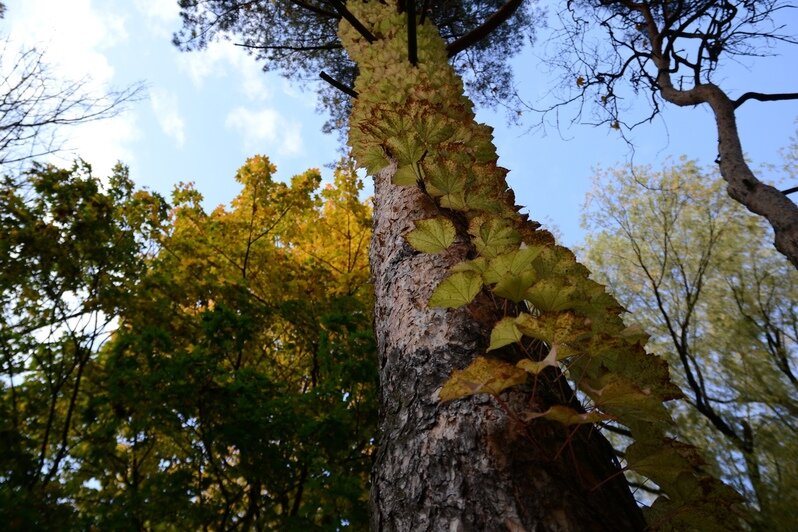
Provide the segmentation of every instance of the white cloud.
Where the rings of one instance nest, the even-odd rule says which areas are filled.
[[[279,154],[289,156],[300,155],[303,151],[303,142],[301,134],[301,123],[288,120],[275,110],[268,108],[253,111],[243,107],[237,107],[228,114],[225,123],[226,127],[238,131],[242,136],[245,149],[252,152],[261,151],[265,148],[276,147]]]
[[[157,120],[163,132],[168,136],[173,138],[179,147],[183,146],[185,142],[185,133],[184,122],[179,112],[177,96],[173,93],[162,89],[152,89],[150,93],[151,104]]]
[[[101,86],[111,80],[114,70],[102,50],[123,42],[128,38],[122,15],[107,11],[98,11],[89,0],[74,0],[67,2],[56,0],[27,0],[16,5],[9,5],[8,16],[10,27],[10,37],[12,41],[26,47],[37,46],[45,50],[48,63],[52,65],[55,74],[70,79],[82,79],[90,76],[92,84]]]
[[[67,165],[75,157],[80,157],[91,164],[95,175],[103,178],[109,176],[111,168],[119,161],[129,165],[134,162],[134,155],[129,146],[140,137],[140,131],[136,124],[135,117],[121,115],[112,118],[76,127],[68,131],[69,140],[64,146],[64,151],[58,153],[53,159]]]
[[[163,23],[172,23],[177,21],[179,17],[180,8],[176,0],[135,0],[135,5],[138,10],[148,18]]]
[[[52,77],[63,82],[83,81],[83,92],[96,97],[110,92],[115,70],[106,55],[107,49],[125,42],[128,38],[124,17],[113,9],[115,2],[93,2],[89,0],[9,0],[6,18],[10,47],[5,53],[12,58],[16,50],[36,47],[44,51],[44,60]],[[65,139],[63,147],[66,151],[55,158],[60,160],[77,155],[92,163],[97,175],[106,175],[118,159],[132,163],[133,154],[127,146],[138,134],[134,116],[128,111],[110,119],[87,123],[58,131],[58,137]]]
[[[195,86],[199,88],[204,84],[205,80],[211,77],[225,77],[233,73],[241,77],[240,87],[247,99],[254,101],[265,100],[271,97],[272,91],[267,82],[267,76],[252,56],[248,55],[241,49],[229,41],[216,41],[209,44],[206,49],[182,54],[177,59],[179,67],[188,74]]]

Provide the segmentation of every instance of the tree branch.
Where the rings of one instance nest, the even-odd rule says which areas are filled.
[[[342,44],[333,42],[321,45],[310,45],[306,46],[302,45],[293,46],[289,45],[258,45],[242,43],[234,43],[235,46],[251,49],[272,50],[304,51],[327,50],[342,49]]]
[[[735,109],[739,108],[742,104],[751,99],[759,101],[773,101],[794,100],[798,99],[798,93],[777,93],[771,94],[752,92],[747,92],[733,102]]]
[[[319,77],[334,87],[340,90],[350,96],[354,98],[358,98],[358,93],[353,89],[336,80],[327,74],[326,72],[322,71]]]
[[[311,4],[302,0],[290,0],[292,4],[301,7],[319,15],[324,16],[330,18],[339,18],[338,14],[321,8]]]
[[[370,44],[376,41],[375,36],[351,13],[340,0],[330,0],[330,1],[341,16],[349,22]]]
[[[489,35],[493,31],[512,16],[522,4],[523,0],[508,0],[505,4],[484,21],[481,25],[475,28],[466,34],[447,45],[448,57],[452,57],[464,50],[475,44]]]

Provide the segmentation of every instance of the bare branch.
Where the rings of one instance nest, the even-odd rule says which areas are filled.
[[[775,101],[794,100],[798,99],[798,93],[770,93],[772,94],[753,92],[747,92],[733,102],[735,109],[739,108],[742,104],[751,99],[759,101]]]
[[[358,98],[358,93],[353,89],[336,80],[326,73],[327,72],[322,71],[319,75],[321,79],[322,79],[337,89],[354,98]]]
[[[486,37],[494,30],[512,16],[522,4],[523,0],[508,0],[505,4],[484,21],[484,23],[469,32],[448,45],[447,46],[448,57],[452,57],[480,41]]]
[[[346,20],[370,43],[376,42],[376,37],[350,12],[340,0],[330,0],[330,1],[341,16]]]

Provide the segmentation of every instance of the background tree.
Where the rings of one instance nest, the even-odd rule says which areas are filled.
[[[73,450],[85,437],[86,426],[80,413],[95,354],[108,337],[111,321],[130,300],[130,285],[144,273],[147,245],[165,217],[164,203],[156,195],[134,190],[125,168],[119,165],[103,187],[84,163],[76,163],[70,170],[37,164],[19,178],[3,177],[0,193],[0,355],[3,363],[0,383],[1,463],[0,511],[7,526],[16,529],[66,528],[74,513],[69,484],[74,466]]]
[[[370,294],[365,253],[371,210],[357,199],[359,184],[350,167],[340,166],[334,183],[317,193],[320,176],[316,170],[295,177],[290,185],[271,180],[274,168],[265,157],[253,157],[237,173],[243,189],[229,210],[220,206],[209,214],[201,207],[201,195],[188,184],[177,189],[170,219],[164,220],[164,203],[157,201],[160,230],[134,239],[139,245],[154,244],[149,254],[142,248],[112,247],[118,254],[128,250],[141,269],[113,279],[119,303],[105,311],[82,351],[78,369],[59,361],[72,361],[69,345],[27,338],[34,353],[48,348],[56,369],[49,371],[25,357],[14,315],[60,310],[16,277],[29,270],[28,262],[8,271],[3,346],[7,356],[2,402],[9,424],[4,433],[12,445],[4,448],[5,477],[2,509],[14,529],[159,528],[242,528],[297,529],[362,527],[366,519],[366,484],[376,420],[374,352],[369,309],[361,300]],[[57,413],[70,410],[71,419],[56,418],[58,439],[44,461],[50,476],[48,499],[43,488],[20,500],[28,484],[21,457],[38,456],[42,436],[25,427],[41,427],[47,420],[49,390]],[[2,211],[21,249],[31,248],[29,241],[37,234],[42,247],[54,237],[71,239],[57,230],[16,233],[21,198]],[[42,266],[42,272],[68,267],[71,274],[96,271],[91,263],[71,264],[79,250],[57,246],[59,255]],[[93,294],[74,290],[64,297],[74,304],[96,304]],[[113,245],[88,232],[85,236],[105,256]],[[98,231],[108,223],[135,226],[133,219],[94,219]],[[66,373],[63,388],[46,387],[56,370]],[[320,237],[333,227],[340,232],[337,241]],[[111,267],[96,267],[101,280],[111,275]],[[140,204],[152,196],[129,189]],[[24,296],[29,290],[39,306],[34,309]],[[71,320],[56,325],[71,331]],[[49,502],[54,507],[48,514],[40,510]],[[61,191],[71,190],[71,183],[61,183]],[[42,213],[31,220],[41,225]]]
[[[745,159],[736,124],[735,111],[750,100],[769,101],[798,99],[798,93],[765,94],[757,92],[746,92],[735,98],[715,81],[721,64],[740,57],[766,55],[775,42],[797,44],[796,36],[786,33],[780,20],[784,12],[795,7],[791,2],[779,0],[689,1],[571,0],[561,15],[563,48],[553,60],[568,73],[567,87],[576,87],[576,94],[567,99],[595,104],[601,122],[608,123],[615,128],[632,127],[649,120],[658,113],[663,101],[680,106],[709,105],[716,121],[719,146],[717,161],[730,196],[751,211],[766,218],[774,230],[776,248],[798,268],[798,206],[779,190],[759,180]],[[622,103],[642,92],[650,100],[651,114],[638,119]],[[591,32],[599,28],[600,34],[597,39]]]
[[[174,43],[183,51],[202,49],[216,39],[231,39],[262,62],[264,71],[276,70],[289,79],[304,83],[318,79],[321,72],[349,87],[353,86],[357,68],[344,50],[337,36],[338,25],[346,8],[339,0],[283,0],[276,2],[261,0],[179,0],[183,27],[174,37]],[[508,60],[521,50],[525,41],[533,39],[538,16],[534,3],[520,0],[477,0],[456,2],[429,0],[419,4],[418,12],[437,26],[448,45],[448,52],[457,70],[464,74],[470,95],[482,104],[494,104],[512,97],[512,74]],[[349,98],[335,87],[324,85],[319,88],[319,107],[331,116],[325,127],[326,132],[343,131],[351,108]]]
[[[586,239],[586,259],[641,326],[654,335],[650,348],[668,357],[676,381],[686,393],[689,402],[674,405],[679,436],[707,450],[719,473],[756,507],[756,528],[763,530],[786,530],[796,527],[795,515],[784,504],[798,496],[796,477],[796,431],[798,427],[798,382],[795,375],[798,350],[798,272],[766,242],[771,233],[765,223],[725,196],[723,182],[697,166],[695,162],[684,160],[661,171],[643,168],[598,173],[585,216],[585,226],[593,231]]]
[[[45,53],[35,48],[17,49],[11,41],[6,38],[0,50],[0,168],[7,169],[9,165],[39,158],[59,150],[62,146],[59,135],[64,127],[112,117],[124,110],[124,104],[141,96],[143,85],[135,84],[125,89],[97,95],[88,89],[90,79],[72,80],[62,80],[55,77],[45,59]],[[6,6],[0,2],[0,18],[4,17]]]

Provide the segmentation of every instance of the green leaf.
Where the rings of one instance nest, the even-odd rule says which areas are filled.
[[[510,300],[517,303],[525,299],[526,292],[535,281],[537,277],[535,271],[529,270],[516,275],[508,273],[497,283],[493,289],[494,293],[499,296]]]
[[[456,231],[454,225],[449,219],[440,217],[430,219],[420,220],[415,222],[415,229],[406,234],[405,237],[409,244],[416,250],[426,253],[436,253],[446,249],[453,243],[456,236]]]
[[[442,401],[449,401],[480,393],[495,395],[512,386],[524,383],[527,378],[527,373],[511,364],[496,359],[481,357],[477,357],[469,366],[462,370],[455,370],[442,388],[439,395]]]
[[[556,312],[572,308],[577,302],[573,297],[576,287],[563,285],[556,279],[549,278],[538,282],[527,291],[526,296],[526,300],[530,301],[538,310]]]
[[[475,272],[481,275],[484,273],[488,266],[487,260],[483,257],[478,257],[469,261],[465,261],[455,264],[451,269],[452,272],[459,272],[470,271]]]
[[[438,147],[436,146],[451,137],[454,132],[454,126],[443,116],[430,111],[420,119],[415,121],[414,126],[419,139],[429,148]]]
[[[365,150],[362,156],[358,158],[358,163],[364,167],[370,175],[374,175],[390,164],[382,148],[378,146],[372,146]]]
[[[573,344],[587,337],[592,333],[588,320],[571,312],[545,313],[536,316],[526,313],[519,314],[515,319],[516,325],[524,335],[544,341],[550,344]],[[562,357],[569,356],[563,352]]]
[[[431,158],[427,157],[422,164],[427,177],[427,189],[429,193],[435,196],[443,196],[451,194],[462,194],[466,187],[467,178],[459,168],[452,168],[451,162],[445,160],[441,161],[437,158]]]
[[[435,290],[430,298],[428,305],[434,308],[457,308],[465,305],[471,302],[481,289],[483,285],[481,276],[474,272],[466,271],[454,273],[441,282]]]
[[[495,324],[491,332],[490,343],[488,351],[494,350],[510,344],[515,343],[521,340],[522,335],[515,324],[515,319],[512,317],[506,317]]]
[[[469,232],[474,236],[474,243],[479,253],[488,258],[492,258],[498,255],[509,251],[520,243],[520,235],[512,226],[508,221],[498,218],[489,218],[487,221],[482,218],[476,218],[472,223],[472,227],[469,228]]]
[[[440,205],[445,208],[458,211],[465,211],[469,210],[466,200],[465,193],[460,191],[443,195],[440,199]]]
[[[413,133],[408,132],[397,136],[388,138],[387,142],[391,152],[400,165],[404,165],[417,164],[423,156],[425,149],[422,143],[417,139]]]
[[[488,266],[484,274],[484,279],[486,283],[491,284],[497,283],[503,278],[508,275],[522,275],[526,272],[535,272],[531,262],[540,251],[540,247],[524,247],[498,256],[491,259]]]
[[[591,424],[610,419],[613,417],[596,411],[581,413],[569,407],[561,405],[554,405],[545,412],[528,414],[526,417],[527,421],[538,418],[544,418],[561,423],[567,426],[579,424]]]
[[[412,164],[408,164],[398,168],[392,179],[392,183],[399,186],[411,186],[416,185],[418,181],[418,177]]]
[[[597,407],[616,415],[624,419],[632,418],[652,422],[668,422],[672,419],[664,406],[661,397],[647,388],[642,389],[629,380],[614,374],[607,374],[604,386],[597,390],[583,384],[582,388],[590,395]]]

